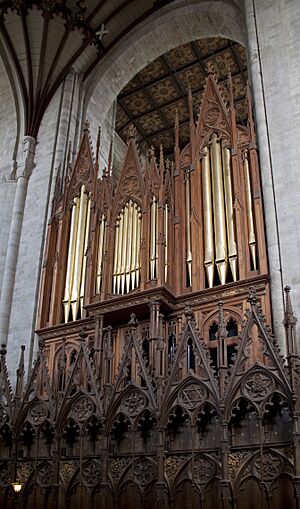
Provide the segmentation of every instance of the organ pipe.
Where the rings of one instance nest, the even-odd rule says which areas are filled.
[[[157,201],[155,197],[153,195],[153,198],[151,206],[151,210],[150,239],[150,279],[154,279],[156,276],[157,253]]]
[[[254,270],[256,270],[256,240],[254,226],[254,222],[252,206],[252,198],[250,178],[248,156],[246,152],[244,159],[243,165],[244,169],[244,173],[246,193],[246,205],[247,213],[248,235],[248,240],[252,261]]]
[[[73,279],[74,271],[73,273],[74,265],[74,254],[76,243],[77,230],[78,216],[78,208],[79,198],[75,197],[71,213],[71,221],[69,241],[68,252],[66,277],[64,299],[63,298],[64,315],[64,319],[66,323],[68,320],[70,310],[71,298]]]
[[[122,261],[121,266],[121,294],[125,294],[125,283],[126,279],[125,277],[126,263],[127,243],[129,242],[128,235],[127,226],[128,228],[128,204],[126,204],[124,212],[123,221],[123,245],[121,257]]]
[[[137,234],[138,212],[138,208],[136,204],[133,204],[132,226],[132,242],[131,249],[132,247],[131,258],[131,270],[130,268],[131,276],[131,288],[135,288],[136,277],[136,273],[137,251]]]
[[[192,282],[192,253],[191,230],[191,215],[190,192],[190,175],[188,171],[186,175],[185,187],[185,191],[186,197],[185,201],[186,211],[186,235],[187,239],[186,252],[187,273],[188,275],[188,285],[186,286],[191,286]]]
[[[168,204],[165,205],[164,214],[164,226],[165,242],[164,261],[164,281],[167,282],[168,278],[168,229],[169,211]]]
[[[123,223],[124,209],[121,213],[118,226],[119,231],[118,240],[118,249],[117,270],[117,274],[116,279],[117,277],[116,286],[116,293],[120,293],[121,284],[121,280],[122,260],[123,238]]]
[[[132,255],[132,248],[133,244],[132,239],[132,221],[134,209],[133,205],[131,200],[129,201],[128,212],[128,220],[127,235],[128,239],[126,253],[126,270],[125,268],[126,276],[126,288],[128,292],[130,288],[130,286],[131,267]]]
[[[208,149],[205,147],[205,154],[202,160],[202,178],[203,198],[204,220],[204,247],[205,245],[204,261],[208,282],[210,289],[213,285],[214,273],[214,246],[213,223],[212,203],[211,186],[210,164],[209,153]]]
[[[213,186],[214,223],[216,262],[218,272],[221,284],[225,284],[227,271],[227,254],[226,231],[224,199],[222,167],[221,150],[220,144],[215,133],[212,135],[211,152],[212,178]]]
[[[225,193],[226,215],[227,232],[228,250],[228,254],[230,267],[233,279],[235,282],[237,279],[237,248],[235,238],[234,220],[233,205],[232,188],[231,175],[230,154],[230,150],[223,146],[223,162],[224,184]]]
[[[85,232],[84,247],[84,251],[83,256],[81,280],[80,291],[80,301],[81,317],[82,315],[82,311],[84,298],[85,278],[86,273],[87,255],[88,243],[88,239],[90,220],[90,211],[91,201],[89,197],[87,198],[86,225]]]
[[[84,241],[85,230],[86,222],[87,198],[85,191],[85,187],[84,184],[81,188],[81,191],[78,216],[77,232],[75,252],[74,271],[74,276],[72,288],[71,299],[71,306],[72,316],[73,320],[76,320],[79,306],[80,288],[82,268],[83,263]]]
[[[105,244],[106,228],[106,224],[105,217],[103,214],[100,223],[99,231],[98,254],[97,264],[96,285],[96,293],[99,294],[101,290],[102,271],[103,257],[103,253]],[[116,280],[116,263],[117,259],[115,255],[114,276],[114,286],[115,288]],[[117,245],[116,243],[115,250]]]
[[[136,257],[135,272],[135,276],[136,288],[139,284],[140,268],[140,254],[141,234],[141,214],[139,209],[137,209],[138,215],[137,221],[136,248]]]
[[[121,212],[116,225],[113,272],[112,289],[113,293],[119,293],[124,294],[137,287],[139,283],[139,269],[140,271],[139,260],[140,232],[140,211],[138,206],[131,199]]]

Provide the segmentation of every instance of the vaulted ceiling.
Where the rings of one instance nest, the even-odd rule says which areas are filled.
[[[227,85],[228,71],[232,76],[234,94],[238,120],[241,124],[246,117],[246,110],[245,87],[247,79],[247,64],[245,48],[235,42],[221,38],[212,38],[191,42],[166,53],[147,66],[127,84],[118,97],[116,120],[116,130],[125,142],[130,123],[136,127],[138,139],[145,153],[152,145],[156,147],[162,145],[167,156],[172,157],[174,144],[174,123],[176,109],[178,113],[180,128],[180,142],[183,147],[188,142],[189,133],[188,85],[192,89],[195,116],[198,114],[205,83],[205,79],[207,66],[211,64],[218,79],[224,100],[228,102],[228,90]]]
[[[22,96],[25,120],[25,133],[36,137],[42,117],[49,102],[68,71],[73,67],[86,80],[97,64],[118,41],[141,21],[172,0],[41,0],[0,0],[0,50],[4,60],[14,63],[11,73],[17,76]]]

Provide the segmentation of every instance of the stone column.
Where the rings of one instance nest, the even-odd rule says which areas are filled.
[[[245,11],[247,27],[249,58],[253,96],[254,101],[261,173],[264,204],[267,249],[269,262],[269,270],[271,277],[271,295],[273,314],[273,320],[274,332],[282,352],[285,356],[286,352],[282,322],[284,314],[282,272],[280,243],[277,220],[276,202],[272,161],[272,157],[269,138],[268,123],[265,102],[265,93],[263,79],[263,70],[261,64],[255,12],[255,5],[253,0],[245,0]]]
[[[34,167],[34,161],[36,141],[32,136],[25,136],[23,141],[24,149],[24,159],[17,171],[17,182],[10,230],[7,249],[3,276],[3,280],[0,301],[0,344],[7,344],[11,308],[16,270],[19,247],[26,198],[27,192],[28,182]]]

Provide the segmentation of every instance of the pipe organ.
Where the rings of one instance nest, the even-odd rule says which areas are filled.
[[[240,126],[236,122],[235,111],[232,98],[229,106],[224,102],[213,74],[209,72],[197,124],[193,117],[192,95],[189,93],[190,115],[190,142],[184,148],[180,148],[178,115],[175,122],[174,162],[165,161],[161,148],[158,164],[153,150],[149,150],[148,167],[142,168],[133,129],[129,130],[128,146],[124,166],[117,180],[110,168],[99,177],[98,159],[94,159],[86,127],[75,165],[64,182],[57,183],[47,242],[47,251],[43,270],[39,318],[41,327],[87,318],[93,306],[107,305],[117,299],[145,293],[165,289],[175,300],[187,295],[193,297],[207,290],[218,293],[224,285],[239,285],[267,274],[267,270],[258,164],[250,94],[248,92],[248,124]]]
[[[76,320],[78,315],[78,311],[82,312],[86,270],[86,263],[88,239],[90,219],[90,198],[86,190],[85,185],[81,185],[80,196],[74,199],[71,211],[71,220],[68,246],[67,265],[63,303],[64,311],[64,321],[67,322],[71,313],[72,320]]]
[[[203,197],[204,239],[204,262],[209,288],[213,287],[215,278],[215,266],[221,284],[225,284],[228,274],[228,269],[230,268],[232,280],[237,281],[237,250],[235,234],[234,213],[233,204],[230,149],[224,147],[221,141],[217,139],[217,135],[213,133],[210,143],[204,150],[204,155],[201,162]]]
[[[290,477],[291,459],[283,461],[283,450],[292,451],[292,420],[287,413],[295,401],[293,394],[300,393],[295,386],[288,405],[286,401],[288,372],[293,384],[298,378],[292,367],[285,371],[268,327],[271,323],[269,276],[267,267],[258,160],[250,96],[248,92],[248,119],[241,125],[237,125],[232,97],[229,106],[224,102],[214,75],[209,72],[197,123],[194,118],[191,92],[188,97],[190,116],[190,143],[180,147],[178,114],[175,122],[174,161],[165,160],[162,147],[158,161],[152,148],[141,164],[134,130],[130,129],[125,161],[119,176],[115,175],[110,166],[99,175],[98,157],[100,140],[94,156],[86,124],[77,158],[62,183],[58,174],[42,269],[39,310],[40,361],[36,363],[23,403],[17,398],[18,425],[24,419],[24,432],[14,434],[19,448],[34,427],[35,445],[24,454],[25,466],[31,461],[37,468],[36,480],[45,472],[49,454],[53,454],[55,490],[66,472],[71,476],[59,496],[71,493],[59,507],[71,507],[82,497],[84,507],[133,508],[131,491],[121,502],[125,485],[133,489],[140,474],[139,494],[144,493],[134,507],[156,505],[178,509],[185,506],[218,507],[216,497],[207,504],[207,486],[211,483],[211,495],[215,497],[216,483],[233,487],[225,508],[231,509],[235,489],[231,477],[236,458],[245,464],[245,483],[252,470],[256,477],[268,463],[277,442],[281,451],[274,463],[280,479],[285,464]],[[175,506],[176,490],[162,502],[174,479],[176,469],[179,482],[185,474],[194,485],[187,490],[179,488],[184,497]],[[291,338],[296,321],[292,313],[288,290],[285,323],[287,338]],[[52,505],[57,508],[57,491],[48,491],[41,485]],[[290,345],[288,361],[295,363],[294,347]],[[17,388],[21,386],[23,371],[20,363]],[[148,500],[158,485],[163,490]],[[196,485],[198,499],[189,497]],[[48,427],[41,421],[45,418],[53,419]],[[21,460],[14,445],[14,459]],[[4,359],[3,351],[0,357],[1,374]],[[0,448],[6,431],[0,437]]]
[[[113,267],[112,294],[126,294],[138,287],[139,283],[140,261],[141,224],[141,210],[137,203],[130,200],[122,210],[116,224],[115,231],[115,242]]]

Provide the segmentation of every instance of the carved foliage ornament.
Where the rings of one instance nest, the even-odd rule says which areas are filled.
[[[121,478],[125,470],[129,464],[130,462],[129,458],[117,458],[110,461],[108,469],[110,474],[113,480],[117,481]]]
[[[1,404],[0,406],[0,427],[4,425],[7,421],[8,419],[8,415],[6,410]]]
[[[145,458],[141,458],[136,461],[134,465],[134,473],[133,471],[134,480],[139,484],[143,486],[144,486],[152,482],[155,477],[156,472],[156,468],[154,464],[149,460]]]
[[[146,398],[143,394],[138,391],[132,391],[131,393],[126,396],[125,397],[122,402],[122,408],[124,412],[131,416],[135,416],[139,414],[145,407],[147,402]]]
[[[11,480],[11,468],[9,462],[3,462],[0,466],[0,485],[6,485],[10,484]]]
[[[216,466],[214,462],[209,458],[205,456],[201,456],[194,460],[194,464],[191,468],[189,474],[192,479],[196,482],[201,484],[202,483],[207,483],[216,473]]]
[[[87,420],[92,415],[94,410],[94,406],[90,399],[84,396],[81,396],[72,406],[72,414],[77,421],[79,422],[83,422]]]
[[[66,461],[60,464],[60,475],[61,475],[66,486],[68,485],[74,475],[74,474],[78,467],[78,463],[74,461]]]
[[[201,385],[194,383],[190,384],[181,390],[179,394],[179,400],[181,405],[185,408],[193,410],[201,404],[207,399],[207,392],[205,388]]]
[[[278,456],[268,452],[269,453],[264,453],[262,458],[259,457],[253,464],[253,471],[256,476],[261,479],[273,479],[280,475],[284,468],[283,459]]]
[[[41,402],[37,403],[31,407],[28,413],[28,419],[31,424],[35,426],[38,426],[43,423],[46,419],[48,415],[48,410],[45,404]]]
[[[275,383],[272,377],[268,374],[264,372],[256,372],[248,376],[244,381],[242,386],[242,390],[243,394],[251,400],[256,401],[261,401],[271,394],[271,393],[275,388]]]
[[[88,486],[94,486],[100,482],[101,476],[101,468],[98,462],[92,461],[87,461],[83,466],[82,474],[83,482]]]
[[[45,462],[41,464],[40,464],[37,469],[36,478],[38,484],[44,486],[50,485],[53,481],[53,467],[50,463],[46,462]]]
[[[181,457],[177,456],[171,456],[173,457],[168,457],[165,462],[165,472],[169,480],[172,481],[174,480],[184,460]]]

